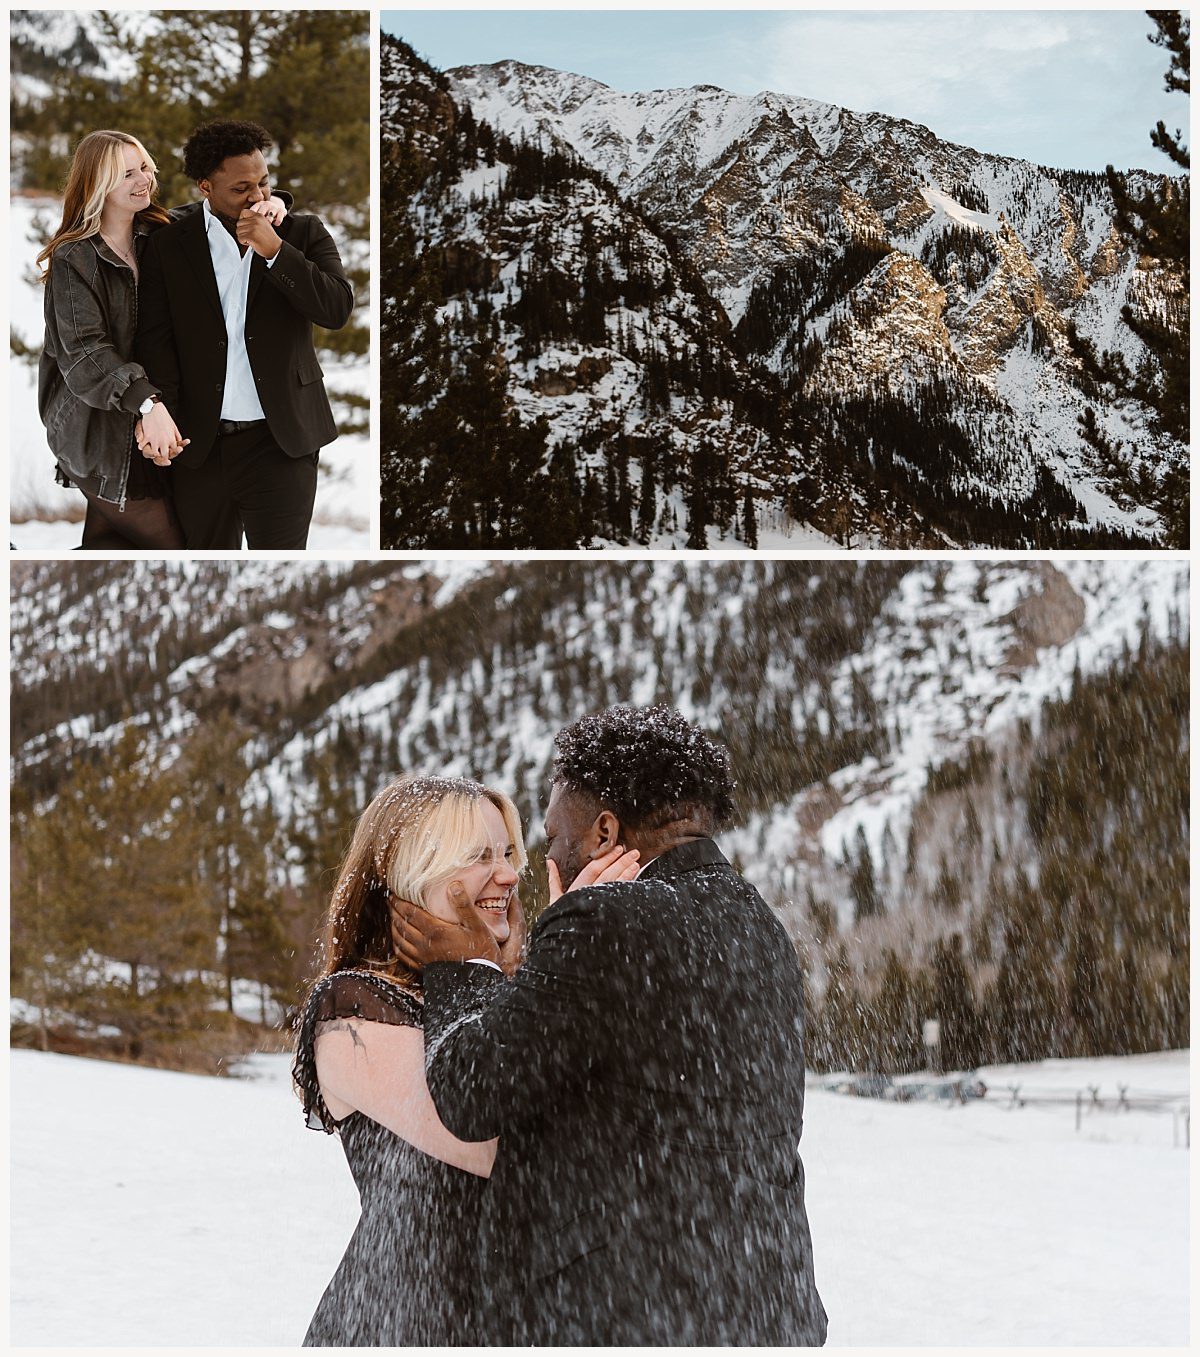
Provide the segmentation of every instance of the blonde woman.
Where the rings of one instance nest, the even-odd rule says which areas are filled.
[[[37,258],[45,288],[46,335],[39,370],[39,411],[56,464],[58,482],[77,487],[88,501],[81,546],[90,549],[178,550],[186,545],[172,506],[168,467],[186,441],[144,369],[132,359],[137,316],[138,262],[148,234],[191,206],[169,213],[155,202],[156,166],[138,139],[120,131],[100,130],[84,136],[75,150],[65,187],[62,223]],[[275,223],[285,215],[285,204],[278,197],[255,207]],[[138,452],[135,430],[140,419],[145,453]]]
[[[452,897],[477,909],[498,944],[502,969],[511,974],[521,962],[526,928],[516,888],[526,857],[518,813],[508,796],[468,779],[423,777],[398,780],[378,795],[360,819],[337,880],[325,922],[320,973],[300,1013],[294,1077],[311,1127],[339,1135],[362,1202],[360,1222],[308,1328],[305,1346],[435,1346],[485,1343],[478,1297],[482,1279],[476,1249],[479,1215],[498,1142],[461,1142],[442,1126],[425,1084],[421,976],[404,968],[392,954],[390,901],[393,896],[413,901],[448,921],[457,918]],[[580,884],[610,879],[611,861],[597,862]]]

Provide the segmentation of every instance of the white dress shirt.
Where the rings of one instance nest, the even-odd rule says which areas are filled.
[[[255,252],[249,248],[242,255],[237,241],[215,215],[206,199],[203,205],[208,243],[227,333],[227,351],[226,370],[220,418],[243,421],[265,419],[265,413],[259,399],[246,345],[245,331],[250,271]],[[268,268],[273,265],[278,255],[266,262]]]

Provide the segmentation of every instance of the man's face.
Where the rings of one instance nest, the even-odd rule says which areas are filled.
[[[596,817],[592,815],[586,801],[561,783],[554,783],[544,823],[547,842],[547,857],[556,864],[564,890],[568,888],[586,864],[595,856],[600,844],[600,837],[596,825]]]
[[[236,220],[242,211],[270,197],[269,171],[262,151],[255,150],[249,154],[229,157],[206,179],[199,181],[199,186],[206,195],[214,212],[227,218]]]

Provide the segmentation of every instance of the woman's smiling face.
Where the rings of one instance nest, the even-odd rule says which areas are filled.
[[[439,918],[452,919],[457,916],[447,897],[451,881],[460,881],[498,944],[502,944],[508,939],[510,928],[507,916],[508,905],[517,885],[518,874],[513,864],[516,852],[499,808],[489,800],[483,798],[481,806],[487,841],[479,845],[479,856],[443,881],[437,883],[428,890],[426,908]]]
[[[149,205],[152,180],[152,170],[137,147],[126,144],[122,149],[122,156],[125,169],[124,179],[106,196],[106,203],[122,211],[138,213]]]

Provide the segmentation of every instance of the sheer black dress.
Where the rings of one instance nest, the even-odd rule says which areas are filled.
[[[304,1346],[458,1346],[480,1344],[478,1231],[480,1211],[487,1180],[433,1158],[357,1111],[335,1121],[321,1096],[316,1075],[314,1045],[322,1023],[342,1016],[422,1028],[421,1002],[384,977],[363,971],[344,971],[323,979],[314,987],[300,1019],[294,1075],[311,1128],[338,1134],[361,1199],[361,1218],[339,1266],[320,1301],[304,1340]]]

